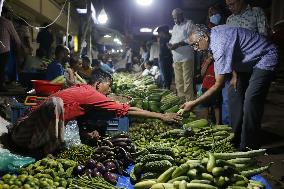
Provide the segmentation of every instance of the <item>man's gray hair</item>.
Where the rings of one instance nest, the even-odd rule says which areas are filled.
[[[175,8],[172,12],[172,16],[176,16],[182,14],[183,14],[183,10],[179,8]]]
[[[199,39],[200,37],[201,39],[201,37],[209,34],[209,30],[208,27],[204,26],[206,25],[200,24],[194,24],[193,29],[190,34],[190,36],[193,35],[197,35]]]

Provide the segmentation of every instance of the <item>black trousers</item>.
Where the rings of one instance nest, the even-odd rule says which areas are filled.
[[[167,57],[165,58],[161,58],[159,62],[159,65],[162,78],[162,87],[165,88],[170,89],[172,81],[173,76],[173,72],[172,59],[171,57]]]
[[[0,54],[0,87],[3,87],[5,80],[5,68],[8,63],[9,59],[9,52],[5,52],[5,53]]]
[[[275,72],[261,69],[255,68],[252,73],[238,73],[237,82],[237,87],[236,91],[231,85],[228,90],[229,106],[229,112],[231,121],[231,125],[235,134],[235,140],[234,142],[237,147],[244,149],[247,147],[253,149],[259,149],[261,146],[259,138],[259,133],[261,125],[261,121],[264,109],[265,98],[269,90],[270,84]]]

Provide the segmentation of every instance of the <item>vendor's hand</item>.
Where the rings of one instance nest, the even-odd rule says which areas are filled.
[[[179,107],[185,111],[183,112],[190,111],[191,111],[195,105],[194,101],[189,101],[187,102],[180,106],[182,107]]]
[[[182,118],[179,114],[175,113],[164,113],[166,114],[162,114],[162,120],[166,122],[177,122],[182,120]]]

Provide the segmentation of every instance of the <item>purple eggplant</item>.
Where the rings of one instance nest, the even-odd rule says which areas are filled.
[[[91,177],[92,177],[93,172],[94,171],[90,169],[86,169],[84,172],[86,176]]]
[[[110,147],[113,147],[113,145],[111,141],[110,140],[106,140],[106,139],[102,141],[102,144]]]
[[[93,169],[92,173],[92,177],[102,177],[102,174],[97,170],[99,169],[94,168],[96,169]]]
[[[97,162],[95,160],[91,159],[90,159],[86,161],[86,168],[90,169],[94,169],[96,166]]]
[[[106,169],[110,171],[115,170],[116,170],[116,166],[114,162],[108,161],[110,162],[108,162],[104,164]]]
[[[118,178],[116,174],[108,172],[106,172],[103,176],[105,180],[115,185],[116,185],[117,181]]]
[[[105,166],[101,163],[100,162],[96,164],[96,167],[99,172],[103,174],[107,171],[106,170]]]
[[[79,175],[83,175],[85,170],[85,166],[83,165],[79,165],[73,169],[73,174],[77,176]]]

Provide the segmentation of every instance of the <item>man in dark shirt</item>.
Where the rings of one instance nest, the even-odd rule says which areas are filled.
[[[48,58],[50,57],[51,46],[53,42],[53,36],[51,32],[50,33],[50,29],[48,26],[47,28],[43,28],[42,31],[41,29],[37,36],[37,43],[39,43],[39,49],[41,49],[44,53],[44,57],[45,55],[47,59]],[[46,27],[48,24],[49,23],[44,23],[42,26]]]
[[[168,44],[171,37],[169,33],[169,27],[167,26],[160,26],[157,31],[158,32],[159,40],[159,65],[162,77],[162,81],[164,89],[165,88],[170,89],[172,81],[173,75],[173,69],[172,64],[173,62],[171,50],[168,48]]]
[[[63,65],[67,62],[68,62],[70,57],[69,54],[70,53],[68,48],[62,45],[58,45],[56,48],[55,53],[55,59],[52,63],[48,65],[47,70],[46,79],[48,80],[52,80],[59,76],[65,75],[64,74],[64,67]]]

